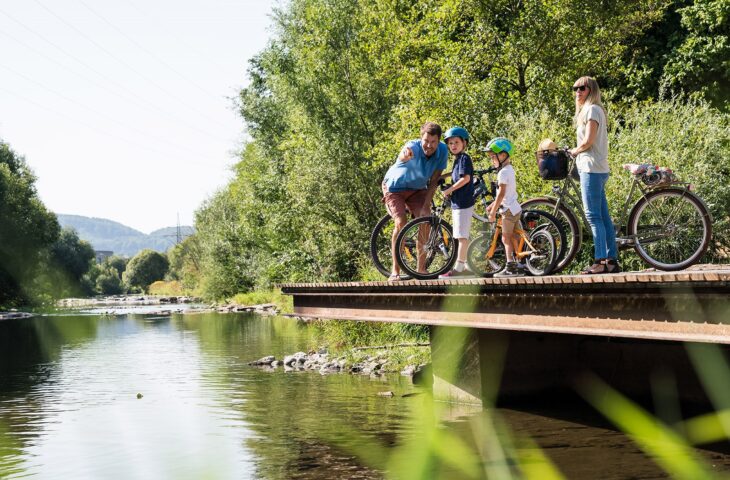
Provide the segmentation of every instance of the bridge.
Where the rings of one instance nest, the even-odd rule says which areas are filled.
[[[401,322],[431,325],[435,396],[447,400],[480,404],[485,396],[484,385],[496,381],[484,376],[495,369],[489,365],[501,361],[500,395],[515,395],[564,386],[582,371],[588,369],[611,379],[616,387],[632,394],[647,395],[655,372],[669,372],[678,380],[681,396],[689,401],[703,401],[704,393],[684,349],[684,341],[730,345],[730,265],[700,265],[681,272],[646,271],[594,276],[572,275],[533,277],[388,282],[358,282],[281,284],[282,292],[293,296],[295,314],[302,317],[383,322]],[[440,332],[461,329],[467,343],[457,352],[445,345]],[[457,378],[444,378],[439,372],[448,373],[457,363]]]

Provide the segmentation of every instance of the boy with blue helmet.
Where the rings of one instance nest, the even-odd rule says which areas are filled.
[[[451,198],[453,226],[453,237],[458,240],[458,257],[453,269],[438,278],[451,278],[470,274],[465,268],[465,266],[472,215],[474,208],[474,185],[472,181],[474,171],[472,159],[465,151],[469,141],[469,135],[466,129],[456,126],[446,132],[444,139],[450,152],[455,157],[451,175],[452,179],[452,185],[444,191],[444,195]]]
[[[514,254],[514,230],[520,219],[522,210],[517,195],[515,172],[511,164],[510,156],[513,150],[511,142],[506,137],[498,137],[491,140],[487,145],[486,150],[492,161],[493,166],[498,169],[497,179],[498,187],[496,199],[488,209],[490,223],[496,221],[496,216],[501,207],[502,219],[502,241],[504,246],[507,263],[505,270],[496,274],[495,277],[512,277],[521,276]]]

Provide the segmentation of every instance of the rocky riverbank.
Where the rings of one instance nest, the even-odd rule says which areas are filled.
[[[398,373],[402,375],[412,377],[419,374],[427,365],[419,362],[418,354],[406,358],[406,362],[398,361],[392,353],[396,350],[384,351],[377,355],[368,355],[357,349],[353,349],[346,353],[338,356],[331,356],[325,348],[317,352],[299,352],[277,359],[273,354],[248,363],[249,365],[269,370],[275,370],[282,367],[285,372],[304,371],[316,371],[323,375],[338,373],[344,373],[375,376],[379,376],[389,373]]]
[[[56,305],[62,308],[96,307],[111,306],[139,306],[200,303],[203,301],[199,298],[190,296],[171,296],[167,297],[163,296],[141,295],[119,295],[115,296],[110,296],[87,298],[69,298],[59,300]]]
[[[5,312],[0,310],[0,321],[14,319],[22,319],[31,318],[35,316],[34,314],[23,312],[13,311],[9,311]]]

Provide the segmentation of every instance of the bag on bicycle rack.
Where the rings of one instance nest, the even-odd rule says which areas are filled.
[[[566,152],[559,150],[539,150],[536,154],[538,168],[540,177],[544,180],[561,180],[566,178],[568,174],[569,159]]]

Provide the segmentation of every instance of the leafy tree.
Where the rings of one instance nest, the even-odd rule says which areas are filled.
[[[81,240],[74,229],[63,228],[57,241],[50,247],[51,261],[74,281],[78,282],[85,273],[90,269],[91,263],[95,258],[94,249],[88,242]]]
[[[687,34],[682,43],[673,49],[668,58],[663,77],[663,87],[674,93],[680,92],[687,93],[695,92],[712,102],[717,107],[727,109],[727,103],[730,98],[730,3],[726,0],[695,0],[693,3],[677,10],[681,15],[681,23]]]
[[[35,187],[36,178],[28,167],[24,159],[13,152],[9,145],[0,141],[0,219],[0,306],[12,306],[36,300],[42,293],[33,282],[40,272],[42,258],[47,250],[58,238],[60,229],[55,216],[42,203],[38,197]]]
[[[118,272],[115,268],[108,266],[103,266],[95,281],[95,288],[97,292],[103,295],[115,295],[124,293],[123,283]]]
[[[168,272],[168,279],[180,281],[184,289],[190,291],[197,289],[201,271],[201,257],[202,253],[199,239],[195,233],[185,239],[181,242],[170,249],[167,254],[170,264],[170,268]]]
[[[472,148],[501,133],[516,138],[516,161],[528,169],[534,160],[534,148],[542,137],[551,136],[565,143],[574,143],[572,82],[581,75],[595,75],[605,88],[614,143],[631,137],[633,125],[646,141],[682,127],[671,121],[673,115],[692,125],[692,132],[672,133],[687,142],[708,134],[707,147],[723,150],[722,127],[728,120],[702,102],[689,104],[661,99],[660,84],[666,83],[665,91],[708,94],[697,80],[670,81],[673,63],[690,37],[722,33],[727,23],[721,0],[549,0],[529,3],[518,0],[427,0],[418,2],[394,0],[292,0],[274,13],[275,37],[249,64],[249,85],[240,92],[237,105],[251,138],[242,148],[232,181],[206,202],[196,214],[199,284],[205,294],[217,298],[282,281],[346,280],[358,277],[369,263],[367,252],[369,231],[383,212],[379,183],[403,142],[417,136],[418,127],[427,119],[448,127],[459,123],[473,134]],[[693,75],[699,77],[726,64],[727,53],[717,48]],[[522,174],[525,196],[544,188],[530,169]],[[693,107],[718,128],[705,128],[686,117]],[[644,110],[663,119],[655,124],[639,121]],[[724,189],[714,189],[716,205],[725,205]],[[647,153],[634,146],[624,149],[638,155]],[[725,207],[712,212],[727,217]],[[653,139],[651,153],[660,154]],[[710,161],[697,157],[699,164],[710,165]]]
[[[155,281],[163,279],[169,267],[169,263],[166,256],[150,249],[147,249],[142,251],[130,260],[123,275],[123,280],[124,284],[131,288],[135,288],[140,290],[145,291],[149,285]]]
[[[117,272],[117,276],[121,278],[122,275],[126,269],[129,259],[125,257],[122,257],[117,255],[113,255],[103,260],[103,265],[113,268]]]

